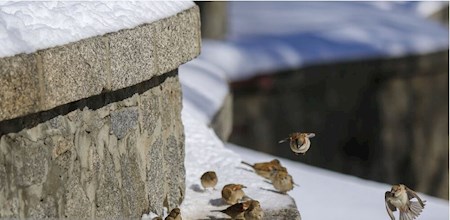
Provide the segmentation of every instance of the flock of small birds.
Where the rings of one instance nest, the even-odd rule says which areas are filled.
[[[223,187],[221,193],[223,201],[230,206],[223,210],[214,210],[211,212],[220,212],[226,214],[233,220],[261,220],[264,216],[264,212],[261,207],[260,202],[249,197],[244,192],[245,186],[241,184],[231,183]],[[393,212],[398,209],[400,213],[399,216],[400,220],[413,220],[417,218],[423,210],[426,201],[422,201],[416,192],[401,184],[394,184],[390,191],[385,191],[385,203],[386,209],[391,220],[395,220]],[[242,163],[254,169],[255,173],[271,181],[274,188],[281,193],[284,194],[293,189],[295,184],[292,177],[278,159],[274,159],[268,162],[263,162],[252,164],[242,161]],[[290,136],[278,142],[281,143],[289,141],[290,147],[293,152],[298,155],[303,155],[309,150],[311,143],[310,138],[315,137],[315,133],[305,133],[297,132],[289,135]],[[218,181],[217,174],[213,171],[206,171],[200,178],[201,185],[205,190],[211,187],[214,191]],[[174,208],[164,220],[182,220],[180,208]],[[161,216],[152,219],[155,220],[162,220]],[[416,197],[417,201],[410,201]]]

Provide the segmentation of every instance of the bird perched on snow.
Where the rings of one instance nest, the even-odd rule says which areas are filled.
[[[272,185],[273,185],[275,189],[284,194],[289,191],[293,189],[295,184],[291,175],[284,171],[279,171],[277,172],[276,172],[273,179],[272,180]]]
[[[211,212],[221,212],[231,217],[232,220],[238,220],[236,219],[244,220],[245,218],[244,216],[245,212],[249,207],[251,203],[251,200],[248,201],[234,204],[223,210],[214,210]]]
[[[173,209],[172,209],[168,216],[164,219],[167,220],[182,220],[181,214],[181,210],[179,208],[175,208]]]
[[[400,214],[399,215],[400,220],[412,220],[419,216],[424,208],[426,201],[422,201],[420,197],[412,190],[402,184],[397,184],[392,186],[391,191],[385,191],[385,203],[386,209],[391,219],[391,220],[395,220],[393,213],[393,211],[399,210]],[[409,201],[414,198],[418,201]]]
[[[309,149],[311,144],[310,139],[310,138],[315,137],[315,133],[305,133],[297,132],[289,135],[289,137],[279,141],[279,143],[282,143],[288,141],[290,142],[290,147],[293,152],[297,154],[301,154],[304,155]]]
[[[267,179],[272,179],[273,176],[276,171],[287,171],[287,169],[281,165],[280,161],[278,159],[274,159],[269,162],[266,162],[256,163],[252,165],[246,162],[242,161],[241,163],[242,163],[249,166],[253,168],[257,174]]]
[[[263,218],[264,214],[264,213],[260,205],[260,202],[256,200],[250,200],[250,204],[248,208],[244,213],[245,220],[259,220]]]
[[[245,195],[244,191],[241,189],[246,188],[246,187],[240,184],[228,184],[224,186],[221,193],[222,194],[222,198],[227,204],[232,205],[238,203]]]
[[[216,173],[213,171],[208,171],[203,174],[200,179],[201,181],[201,185],[202,185],[204,189],[209,188],[213,188],[217,185],[218,179]]]

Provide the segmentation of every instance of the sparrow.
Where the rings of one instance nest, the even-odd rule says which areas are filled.
[[[208,171],[203,174],[200,179],[201,181],[201,185],[202,185],[204,189],[209,188],[213,188],[217,185],[218,179],[216,173],[213,171]]]
[[[249,208],[251,201],[251,200],[248,201],[234,204],[223,210],[214,210],[211,212],[221,212],[230,216],[232,220],[236,220],[240,219],[241,220],[245,220],[246,218],[244,217],[245,211]]]
[[[181,213],[180,209],[179,208],[175,208],[171,210],[169,214],[165,219],[166,220],[182,220]]]
[[[246,187],[240,184],[228,184],[224,186],[221,193],[222,194],[222,198],[227,204],[232,205],[238,203],[245,195],[244,191],[241,189],[246,188]]]
[[[279,171],[277,172],[276,172],[274,177],[272,180],[272,185],[273,185],[275,189],[284,194],[286,194],[286,192],[291,190],[293,189],[295,184],[291,175],[284,171]]]
[[[391,220],[395,220],[393,213],[393,211],[399,210],[400,214],[399,215],[400,220],[412,220],[418,217],[424,208],[426,201],[422,201],[420,197],[412,190],[402,184],[397,184],[392,186],[391,191],[385,191],[385,203],[386,209],[391,219]],[[418,201],[409,201],[414,198]]]
[[[289,137],[279,141],[279,143],[284,143],[282,142],[290,141],[290,147],[292,151],[298,155],[298,154],[302,154],[303,155],[307,152],[310,147],[311,143],[309,139],[313,137],[315,137],[315,133],[303,133],[297,132],[289,135]]]
[[[278,159],[274,159],[269,162],[266,162],[256,163],[252,165],[246,162],[242,161],[240,162],[242,163],[249,166],[253,168],[257,174],[267,179],[272,179],[274,175],[273,174],[277,171],[281,170],[282,171],[287,171],[287,169],[281,165],[280,161]]]
[[[251,200],[248,208],[244,213],[245,220],[259,220],[263,218],[264,214],[259,201],[255,200]]]

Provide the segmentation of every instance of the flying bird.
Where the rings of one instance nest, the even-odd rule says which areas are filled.
[[[402,184],[397,184],[392,186],[391,191],[385,191],[385,203],[386,209],[391,220],[395,220],[393,212],[398,209],[400,213],[399,216],[400,220],[412,220],[418,217],[424,208],[426,201],[422,201],[420,197],[417,194],[417,193]],[[414,198],[418,201],[409,201]]]
[[[304,155],[309,149],[311,144],[310,139],[311,138],[315,137],[315,133],[305,133],[298,132],[288,135],[290,136],[278,142],[281,143],[288,141],[290,142],[290,147],[292,151],[298,155],[299,154],[300,154]]]

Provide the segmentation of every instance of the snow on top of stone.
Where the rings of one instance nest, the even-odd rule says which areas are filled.
[[[409,55],[430,53],[448,49],[449,30],[443,25],[425,18],[426,14],[431,13],[443,5],[437,4],[403,4],[391,2],[229,2],[228,34],[227,41],[214,43],[209,42],[207,54],[203,54],[210,62],[223,70],[231,81],[248,79],[256,75],[303,67],[308,65],[375,58],[399,57]]]
[[[83,2],[28,2],[20,1],[18,2],[0,2],[0,57],[11,56],[22,53],[31,53],[38,50],[65,44],[87,38],[117,31],[123,29],[132,28],[145,23],[150,23],[174,15],[195,5],[192,1],[146,2],[141,1],[135,2],[126,1],[118,2],[101,2],[97,1]]]

